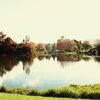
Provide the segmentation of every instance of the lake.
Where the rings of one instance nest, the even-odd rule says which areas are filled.
[[[100,77],[99,79],[100,73],[100,57],[91,56],[93,57],[82,55],[63,55],[55,56],[57,55],[49,56],[37,56],[39,57],[34,56],[30,57],[31,56],[8,56],[2,55],[4,56],[0,56],[0,86],[4,86],[14,88],[12,87],[31,88],[42,89],[55,88],[64,86],[72,84],[78,84],[82,85],[87,84],[85,85],[92,84],[96,84],[100,83]]]

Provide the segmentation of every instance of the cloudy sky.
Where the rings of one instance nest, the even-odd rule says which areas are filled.
[[[21,42],[23,38],[27,35],[29,35],[32,41],[37,42],[54,42],[59,38],[62,36],[64,36],[67,38],[72,38],[84,40],[89,39],[93,39],[100,38],[100,0],[0,0],[0,30],[7,34],[9,36],[10,36],[18,42]]]

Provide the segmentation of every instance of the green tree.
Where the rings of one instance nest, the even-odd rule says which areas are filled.
[[[47,52],[51,52],[52,50],[52,44],[48,43],[47,45],[46,43],[46,50]]]
[[[78,52],[81,52],[83,47],[81,41],[77,41]]]
[[[57,44],[55,43],[53,43],[52,47],[52,51],[56,51],[57,49]]]

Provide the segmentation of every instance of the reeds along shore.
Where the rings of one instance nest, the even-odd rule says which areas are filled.
[[[21,55],[25,54],[25,55],[29,54],[28,55],[33,53],[42,54],[56,54],[65,53],[63,54],[70,53],[81,53],[89,55],[100,55],[100,40],[97,40],[93,43],[91,43],[91,42],[87,40],[88,41],[79,41],[74,39],[72,40],[64,38],[63,36],[59,39],[58,39],[56,43],[46,43],[48,44],[40,43],[37,44],[33,42],[28,41],[30,40],[28,36],[25,37],[25,39],[22,39],[24,40],[20,43],[15,42],[14,40],[9,37],[6,37],[5,33],[4,35],[3,32],[0,32],[0,54],[8,54]]]

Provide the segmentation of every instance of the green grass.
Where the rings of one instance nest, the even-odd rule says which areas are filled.
[[[100,100],[100,84],[95,84],[97,85],[81,85],[83,86],[79,85],[72,85],[60,88],[53,89],[43,90],[39,91],[41,90],[30,89],[32,90],[28,89],[16,88],[11,89],[13,88],[9,88],[1,87],[0,90],[1,94],[2,92],[4,93],[19,94],[32,96],[36,96],[51,97],[62,97],[66,98],[64,97],[71,98],[81,98],[94,99],[98,99]]]
[[[90,99],[53,98],[53,97],[41,97],[41,96],[25,96],[25,95],[19,95],[19,94],[8,94],[8,93],[0,93],[0,100],[90,100]],[[92,99],[91,99],[92,100]]]

